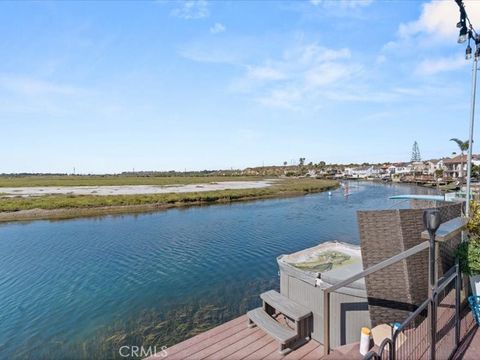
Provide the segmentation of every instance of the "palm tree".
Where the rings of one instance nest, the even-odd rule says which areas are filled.
[[[463,159],[464,151],[467,151],[469,147],[469,141],[463,141],[457,138],[453,138],[449,140],[455,142],[458,146],[461,152],[461,172],[463,178]]]

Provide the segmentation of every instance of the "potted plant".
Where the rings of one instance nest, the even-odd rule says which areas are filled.
[[[480,205],[476,202],[472,200],[470,211],[471,209],[470,218],[467,225],[468,231],[468,241],[461,243],[458,248],[457,254],[462,272],[469,276],[473,295],[480,296]]]

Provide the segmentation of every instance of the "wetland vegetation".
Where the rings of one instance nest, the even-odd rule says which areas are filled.
[[[195,192],[154,194],[114,195],[51,195],[20,197],[6,197],[0,198],[0,221],[26,220],[44,218],[70,218],[80,216],[92,216],[113,213],[148,211],[174,207],[181,207],[193,205],[202,205],[268,198],[295,196],[335,189],[338,185],[337,181],[309,178],[290,178],[277,180],[270,187],[243,189]],[[97,185],[103,181],[110,184],[114,181],[144,184],[137,178],[119,180],[115,179],[101,180],[86,179],[78,180],[86,186],[86,183]],[[142,180],[153,182],[157,184],[181,184],[179,178],[146,178]],[[212,178],[195,177],[197,178],[184,178],[190,183],[198,183],[207,179],[211,182]],[[37,184],[44,183],[44,179],[24,180],[19,183],[26,184]],[[49,184],[58,183],[57,180],[50,179]],[[68,181],[62,178],[59,182]],[[248,178],[253,181],[259,178]],[[8,183],[4,180],[3,184]]]

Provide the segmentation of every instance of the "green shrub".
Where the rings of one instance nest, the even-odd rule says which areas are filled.
[[[468,241],[461,243],[458,247],[457,254],[462,271],[469,276],[480,275],[480,204],[472,200],[470,208],[470,218],[467,224],[467,226],[469,237]]]
[[[480,204],[475,201],[471,201],[470,206],[470,218],[467,225],[469,232],[472,236],[476,236],[476,235],[480,236]]]
[[[466,275],[472,276],[476,275],[480,275],[480,238],[477,234],[476,236],[470,236],[469,241],[463,242],[458,246],[457,255],[459,259],[459,263],[462,270]]]

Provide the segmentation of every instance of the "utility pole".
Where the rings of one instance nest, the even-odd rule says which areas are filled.
[[[468,44],[465,53],[465,59],[469,61],[472,57],[472,49],[470,45],[470,41],[473,40],[476,48],[473,58],[472,71],[471,105],[470,111],[469,144],[467,158],[467,174],[466,197],[465,215],[468,217],[470,213],[471,185],[471,178],[473,146],[474,119],[475,113],[476,86],[478,66],[478,60],[480,56],[480,37],[475,30],[468,17],[462,0],[455,0],[455,1],[459,7],[460,13],[460,20],[457,24],[457,26],[460,30],[458,39],[458,43],[465,43],[468,39]]]
[[[467,197],[466,204],[466,215],[468,218],[470,211],[471,185],[472,158],[473,150],[473,141],[474,125],[475,109],[476,87],[478,60],[477,51],[476,51],[472,67],[472,80],[471,101],[470,120],[469,139],[469,143],[467,159],[467,178],[466,193]]]

